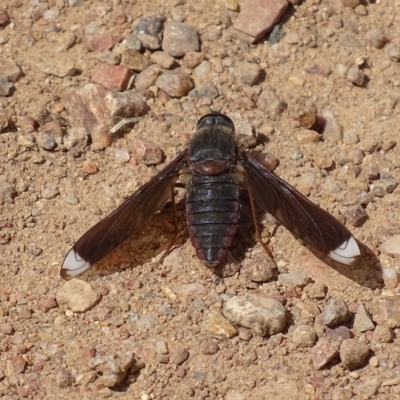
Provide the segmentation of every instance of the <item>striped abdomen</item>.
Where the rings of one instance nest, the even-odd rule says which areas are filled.
[[[212,267],[217,266],[225,257],[232,242],[237,229],[239,216],[239,187],[235,175],[229,172],[225,172],[217,175],[206,175],[194,174],[187,185],[186,204],[187,225],[192,244],[196,249],[197,256]]]

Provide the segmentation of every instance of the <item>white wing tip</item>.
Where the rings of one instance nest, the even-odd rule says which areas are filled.
[[[358,245],[354,237],[352,235],[349,239],[344,242],[337,248],[329,253],[329,257],[343,264],[350,265],[355,265],[359,263],[361,257],[361,253]]]
[[[61,276],[66,279],[72,278],[81,274],[91,267],[90,263],[86,261],[72,248],[66,256],[62,265],[61,272]]]

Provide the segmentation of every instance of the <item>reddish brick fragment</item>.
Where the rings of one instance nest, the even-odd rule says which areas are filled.
[[[86,49],[91,52],[95,51],[104,50],[109,50],[113,48],[115,44],[116,44],[121,41],[122,37],[121,35],[117,34],[116,34],[109,33],[98,36],[97,36],[87,42],[86,43]]]
[[[93,69],[91,78],[92,82],[100,84],[105,87],[109,89],[115,89],[119,91],[123,91],[127,89],[129,81],[133,74],[132,70],[131,70],[125,66],[120,65],[116,66],[111,66],[104,63],[98,63]]]
[[[287,0],[246,0],[233,27],[235,31],[234,34],[251,43],[255,42],[264,36],[279,20],[288,7],[288,3]]]

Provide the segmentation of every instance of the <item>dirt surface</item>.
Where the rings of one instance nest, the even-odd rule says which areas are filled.
[[[392,339],[378,341],[375,327],[359,334],[352,331],[353,317],[361,303],[370,311],[373,301],[389,291],[382,282],[380,243],[398,231],[400,156],[397,143],[399,126],[399,63],[389,56],[389,45],[400,44],[399,1],[378,1],[348,9],[338,0],[309,0],[288,8],[281,22],[286,35],[275,45],[265,40],[251,46],[230,34],[238,13],[227,8],[231,1],[89,1],[72,8],[62,0],[41,3],[34,1],[1,1],[12,21],[1,30],[0,60],[13,60],[23,71],[9,95],[0,97],[0,113],[10,122],[0,134],[0,399],[92,399],[96,398],[165,399],[392,399],[400,397],[400,353],[397,325],[390,326]],[[175,232],[169,205],[120,248],[102,260],[87,279],[94,296],[90,309],[80,313],[56,302],[66,282],[59,275],[64,256],[79,237],[173,159],[185,146],[199,117],[212,110],[232,114],[259,135],[254,154],[273,154],[280,162],[275,172],[345,223],[363,247],[363,260],[359,268],[329,265],[320,260],[281,227],[275,230],[268,217],[261,216],[264,240],[268,240],[280,275],[301,270],[312,280],[305,285],[287,288],[275,277],[267,282],[253,282],[239,270],[233,276],[219,277],[198,260],[185,231],[183,209],[178,207],[182,231],[180,242],[161,265],[156,264]],[[58,137],[56,147],[46,150],[39,140],[31,140],[48,121],[59,121],[63,137],[74,127],[73,110],[65,107],[66,92],[84,87],[91,79],[91,70],[99,60],[110,60],[119,50],[89,52],[84,45],[90,38],[115,31],[124,38],[132,35],[134,22],[143,17],[163,12],[167,22],[178,19],[194,27],[201,37],[201,50],[208,64],[184,70],[193,80],[195,89],[210,83],[219,93],[213,97],[184,96],[174,99],[152,85],[147,100],[149,111],[130,129],[104,149],[85,146],[67,149]],[[370,348],[367,360],[351,372],[338,357],[316,369],[311,346],[300,347],[293,339],[293,329],[299,324],[293,312],[299,303],[316,304],[319,315],[331,297],[343,299],[351,317],[340,325]],[[264,338],[241,326],[236,336],[225,340],[203,328],[212,311],[222,312],[225,303],[231,296],[251,294],[275,298],[287,308],[288,318],[283,332]],[[153,167],[136,162],[118,163],[115,158],[115,149],[126,149],[132,154],[132,140],[143,137],[156,143],[164,152],[164,162]],[[265,254],[262,246],[253,239],[251,218],[246,214],[232,256],[242,264]],[[95,364],[102,358],[120,363],[126,350],[134,355],[126,364],[130,370],[119,385],[109,388],[104,376],[114,373]],[[330,119],[331,131],[319,134],[301,127],[297,117],[306,112],[318,112]],[[257,82],[243,83],[241,70],[252,74],[247,62],[260,66],[263,72]],[[381,49],[371,44],[365,34],[376,27],[388,38]],[[360,206],[368,218],[355,226],[345,212]],[[360,87],[346,78],[349,66],[366,75]],[[319,324],[317,314],[306,323],[322,338],[330,335]],[[46,14],[46,18],[37,11],[42,4],[59,9],[59,15]],[[58,48],[72,31],[76,37],[69,49]],[[68,63],[75,65],[75,73],[60,77],[62,68]],[[38,124],[32,133],[27,127],[32,117]],[[93,36],[87,33],[89,24],[98,24]],[[387,256],[388,267],[396,266],[396,260]],[[372,189],[374,184],[383,187],[382,191]],[[178,201],[185,192],[178,188]],[[113,375],[124,376],[120,368]],[[177,56],[175,68],[183,61]],[[51,61],[53,73],[45,66]],[[329,337],[340,344],[340,337]]]

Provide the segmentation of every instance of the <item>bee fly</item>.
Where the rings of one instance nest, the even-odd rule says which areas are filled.
[[[235,140],[235,130],[233,122],[225,114],[213,113],[204,116],[198,121],[196,133],[185,150],[152,179],[141,187],[126,200],[113,212],[90,229],[78,240],[65,257],[62,267],[61,276],[68,278],[76,276],[84,272],[114,249],[140,228],[149,218],[162,208],[169,198],[173,198],[174,188],[182,171],[186,190],[186,217],[189,235],[198,257],[210,267],[216,267],[223,261],[231,245],[238,226],[240,212],[239,189],[243,187],[248,190],[251,201],[270,214],[296,237],[342,264],[355,265],[359,263],[361,257],[359,248],[355,239],[346,227],[330,214],[309,200],[290,185],[250,156]]]

